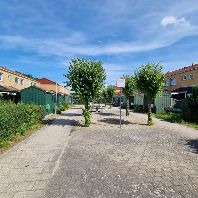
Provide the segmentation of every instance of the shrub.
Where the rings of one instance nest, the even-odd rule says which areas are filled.
[[[19,134],[23,134],[34,125],[41,122],[44,116],[44,111],[41,106],[36,105],[32,105],[22,104],[20,103],[16,104],[10,101],[8,102],[4,101],[0,101],[0,142],[8,140],[14,135]]]
[[[161,119],[171,122],[175,123],[179,123],[183,122],[183,120],[181,114],[175,113],[159,113],[155,115],[155,117]]]

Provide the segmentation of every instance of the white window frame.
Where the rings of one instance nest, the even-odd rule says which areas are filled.
[[[18,77],[15,77],[15,84],[18,85],[20,80]],[[17,82],[16,80],[17,78]]]
[[[193,79],[194,77],[194,75],[193,74],[189,74],[189,79]],[[191,76],[192,76],[192,77],[191,78]]]
[[[170,82],[171,87],[172,86],[176,86],[177,82],[177,79],[176,78],[172,78]],[[173,82],[174,82],[174,83],[173,84]]]
[[[11,80],[11,75],[8,75],[8,80]]]
[[[24,84],[24,79],[21,79],[20,82],[23,87]]]
[[[165,80],[165,87],[168,87],[169,85],[169,80],[167,80],[169,79]]]
[[[182,78],[182,80],[187,80],[187,75],[183,75]]]
[[[0,72],[0,81],[3,81],[3,74],[4,73]]]

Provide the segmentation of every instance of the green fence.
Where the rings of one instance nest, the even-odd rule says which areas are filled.
[[[21,102],[27,104],[36,104],[42,106],[43,106],[44,109],[46,114],[49,114],[54,112],[55,108],[55,94],[50,92],[48,92],[44,90],[37,87],[32,86],[21,90]]]
[[[156,109],[156,113],[164,113],[165,111],[165,109],[172,107],[174,103],[170,93],[162,93],[162,94],[156,97],[154,101],[154,105]]]
[[[21,102],[25,103],[26,104],[35,104],[43,106],[44,109],[46,114],[54,113],[55,111],[56,96],[55,92],[50,92],[40,88],[33,86],[21,90]],[[60,94],[57,94],[57,105],[64,102],[69,103],[71,104],[72,102],[72,98],[73,97]]]
[[[165,109],[168,108],[172,107],[174,103],[170,93],[162,93],[162,94],[156,97],[152,103],[152,111],[155,113],[161,113],[165,112]],[[142,94],[138,94],[134,95],[134,106],[135,110],[143,112],[147,112],[148,107],[147,106],[147,101],[148,101],[146,96]]]

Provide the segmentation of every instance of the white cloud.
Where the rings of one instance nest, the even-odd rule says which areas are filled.
[[[185,19],[184,17],[178,18],[177,18],[174,16],[168,16],[164,17],[161,21],[161,24],[164,26],[172,25],[185,26],[190,26],[190,22]]]

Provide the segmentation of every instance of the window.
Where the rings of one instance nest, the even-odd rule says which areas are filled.
[[[19,82],[19,78],[17,76],[15,79],[15,84],[18,84]]]
[[[3,81],[3,73],[0,72],[0,81]]]
[[[176,84],[176,78],[175,78],[171,79],[170,85],[171,84],[173,86],[177,85]]]
[[[30,83],[29,79],[27,82],[27,85],[31,84]]]
[[[24,85],[24,79],[21,79],[21,85]]]
[[[193,74],[189,74],[189,79],[193,79],[194,77],[194,75]]]
[[[165,80],[165,86],[169,86],[169,80]]]
[[[8,80],[11,80],[11,75],[8,75]]]
[[[183,80],[186,80],[187,78],[186,74],[185,76],[184,74],[182,77]]]

